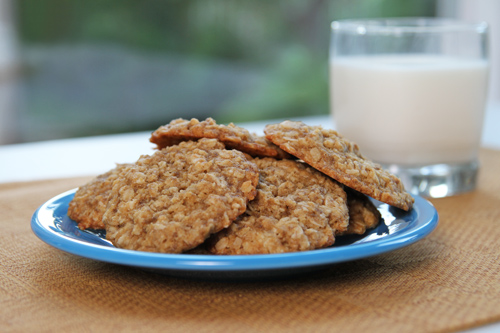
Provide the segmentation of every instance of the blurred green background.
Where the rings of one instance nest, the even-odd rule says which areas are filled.
[[[328,114],[328,56],[330,25],[331,20],[346,18],[415,16],[435,16],[435,0],[315,0],[311,1],[297,0],[192,0],[188,1],[120,0],[19,0],[14,7],[21,70],[19,84],[19,102],[16,106],[16,142],[21,142],[135,131],[153,130],[177,117],[202,119],[211,116],[221,123]]]

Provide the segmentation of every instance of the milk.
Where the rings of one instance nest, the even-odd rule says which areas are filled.
[[[331,104],[334,121],[339,132],[358,144],[362,153],[382,164],[419,165],[467,162],[476,159],[480,141],[488,78],[488,66],[486,61],[453,59],[439,56],[409,55],[401,56],[338,57],[330,61],[330,74]]]

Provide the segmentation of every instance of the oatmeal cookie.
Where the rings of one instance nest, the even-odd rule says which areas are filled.
[[[67,214],[72,219],[78,223],[78,227],[82,230],[88,229],[105,229],[102,220],[109,198],[114,180],[117,178],[117,174],[124,168],[128,166],[128,164],[119,164],[113,169],[103,174],[98,176],[83,186],[79,187],[69,205]]]
[[[106,236],[116,247],[134,250],[168,253],[179,253],[194,248],[203,242],[209,235],[229,226],[236,218],[246,210],[247,202],[255,197],[258,180],[258,169],[254,163],[247,160],[243,153],[235,150],[226,150],[223,144],[214,139],[202,139],[198,141],[188,141],[160,150],[149,156],[143,156],[133,165],[122,169],[114,183],[108,206],[103,219],[106,230]]]
[[[347,194],[347,203],[349,211],[349,225],[347,230],[343,234],[356,234],[361,235],[365,233],[367,229],[371,229],[377,226],[381,220],[381,214],[367,196],[361,193],[346,187],[344,189]]]
[[[255,158],[254,161],[259,168],[259,181],[256,198],[248,204],[247,211],[226,229],[215,235],[207,241],[209,251],[215,254],[258,254],[303,251],[326,247],[334,244],[336,232],[344,232],[348,225],[348,213],[346,201],[346,194],[340,184],[304,163],[291,160],[278,160],[270,158]]]
[[[357,145],[349,141],[333,130],[328,130],[318,126],[307,126],[301,122],[285,121],[278,124],[267,125],[264,131],[268,139],[284,150],[309,164],[315,168],[351,188],[378,200],[407,211],[411,209],[414,201],[413,197],[406,192],[400,179],[385,170],[379,165],[363,157],[360,153]]]
[[[169,124],[162,126],[152,133],[150,141],[156,144],[159,149],[174,145],[180,142],[190,140],[197,140],[201,138],[210,138],[217,139],[225,144],[227,148],[239,150],[255,157],[272,157],[280,159],[285,158],[292,158],[292,156],[282,150],[264,137],[252,134],[247,130],[233,124],[225,125],[217,124],[214,119],[210,118],[200,122],[196,119],[187,120],[178,118],[172,121]]]

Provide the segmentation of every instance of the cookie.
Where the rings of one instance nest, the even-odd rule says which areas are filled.
[[[258,170],[256,165],[247,159],[243,153],[235,150],[226,150],[223,144],[214,139],[202,139],[198,141],[188,141],[160,150],[149,156],[143,156],[133,165],[122,169],[114,182],[108,205],[103,219],[106,231],[106,238],[119,248],[152,252],[173,253],[180,253],[196,247],[212,234],[228,226],[241,214],[245,212],[248,201],[255,197],[258,180]]]
[[[82,230],[88,229],[105,229],[102,220],[109,198],[112,188],[113,183],[121,169],[125,168],[128,164],[119,164],[113,169],[95,178],[88,183],[78,188],[72,200],[70,201],[67,214],[72,219],[78,223],[78,227]]]
[[[210,118],[200,122],[196,119],[187,120],[178,118],[172,121],[168,125],[162,126],[152,133],[150,141],[156,144],[159,149],[178,144],[183,141],[192,140],[197,140],[203,138],[210,138],[217,139],[225,144],[227,148],[239,150],[255,157],[272,157],[280,159],[285,158],[293,158],[291,156],[269,141],[264,137],[252,134],[247,130],[233,124],[225,125],[217,124],[214,119]]]
[[[346,200],[346,194],[340,184],[309,166],[303,163],[292,160],[277,160],[270,158],[256,159],[253,160],[259,168],[259,181],[256,198],[248,204],[247,211],[226,229],[211,237],[208,242],[208,250],[215,254],[256,254],[279,253],[312,250],[327,247],[333,244],[335,240],[335,233],[346,231],[348,224],[348,214]]]
[[[360,235],[364,234],[366,230],[371,229],[377,226],[381,220],[382,216],[375,206],[366,195],[346,187],[345,188],[347,195],[347,203],[349,211],[349,225],[347,230],[343,234],[347,235],[350,234],[356,234]]]
[[[385,170],[379,165],[365,158],[361,154],[357,145],[349,141],[333,130],[328,130],[318,126],[307,126],[301,122],[285,121],[278,124],[266,125],[264,132],[267,138],[284,150],[309,164],[320,171],[351,188],[380,201],[407,211],[411,209],[414,201],[413,197],[406,192],[400,179]]]

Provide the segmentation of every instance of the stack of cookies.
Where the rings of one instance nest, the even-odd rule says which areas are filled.
[[[77,222],[80,229],[105,229],[107,239],[120,248],[142,251],[169,253],[247,254],[279,253],[312,250],[331,246],[337,237],[350,234],[361,234],[378,225],[381,219],[380,213],[367,196],[404,210],[410,210],[414,200],[405,190],[399,179],[361,155],[357,146],[334,131],[290,121],[265,126],[265,137],[255,135],[233,124],[221,125],[209,118],[204,121],[177,119],[155,131],[149,140],[159,148],[154,154],[141,156],[135,164],[122,164],[79,188],[69,205],[68,216]]]

